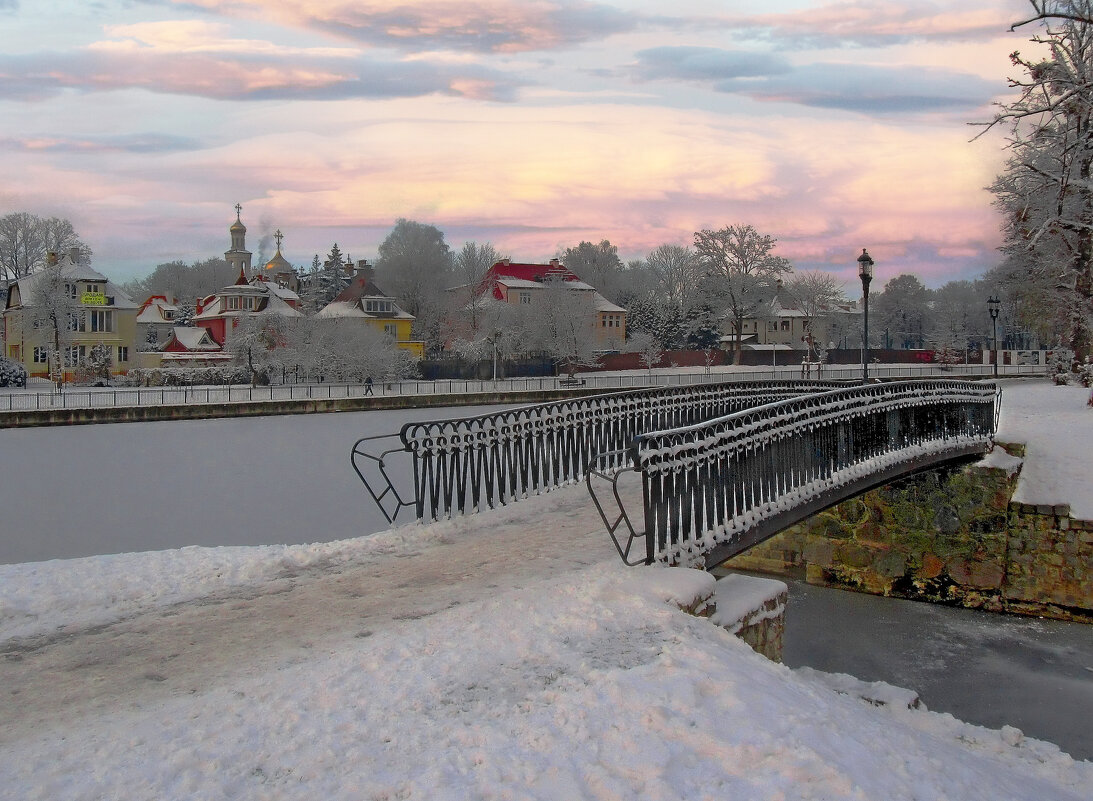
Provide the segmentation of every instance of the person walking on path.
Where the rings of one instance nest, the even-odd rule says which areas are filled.
[[[371,376],[367,376],[365,383],[365,395],[373,395],[373,379]]]

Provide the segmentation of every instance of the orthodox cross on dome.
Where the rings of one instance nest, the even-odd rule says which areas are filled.
[[[237,203],[234,208],[237,212],[237,222],[241,221],[240,217],[242,208],[241,204]]]
[[[282,232],[278,229],[274,235],[277,245],[277,251],[280,252],[283,238]]]

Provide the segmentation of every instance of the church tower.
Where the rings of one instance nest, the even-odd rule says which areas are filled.
[[[237,220],[230,226],[231,248],[224,253],[225,260],[233,267],[233,272],[238,271],[249,278],[251,267],[251,252],[246,249],[245,243],[246,227],[240,220],[242,206],[237,203],[235,207],[237,214]]]

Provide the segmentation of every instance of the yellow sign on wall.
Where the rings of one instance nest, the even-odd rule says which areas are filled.
[[[106,305],[106,297],[104,293],[96,292],[84,292],[81,296],[81,302],[83,305],[102,306]]]

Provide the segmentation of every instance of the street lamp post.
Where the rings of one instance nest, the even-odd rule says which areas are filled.
[[[869,287],[873,276],[874,262],[864,247],[862,255],[857,258],[859,276],[861,280],[863,291],[863,310],[864,314],[863,333],[863,382],[868,382],[869,348],[868,326],[869,294]]]
[[[992,351],[993,373],[994,377],[998,378],[998,360],[997,337],[997,321],[1000,311],[1000,300],[993,295],[988,298],[988,309],[992,324],[993,333],[992,338]]]

